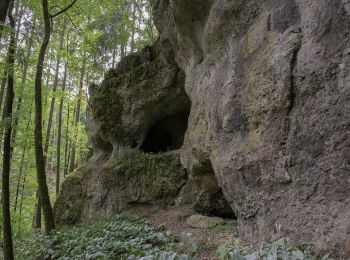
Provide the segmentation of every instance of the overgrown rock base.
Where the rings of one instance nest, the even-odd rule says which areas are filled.
[[[67,177],[62,185],[62,189],[55,205],[55,220],[58,225],[71,225],[80,222],[84,222],[92,219],[98,217],[115,214],[136,206],[153,207],[168,207],[175,204],[175,201],[181,189],[186,183],[188,179],[188,175],[180,162],[178,153],[155,155],[140,154],[140,156],[134,159],[122,159],[116,158],[107,163],[103,168],[98,168],[90,166],[79,169],[74,173]]]

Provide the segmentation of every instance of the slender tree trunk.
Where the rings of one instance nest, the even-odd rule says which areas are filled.
[[[41,211],[42,211],[42,207],[40,199],[40,196],[39,189],[36,193],[37,203],[35,209],[34,223],[34,227],[38,229],[41,229],[42,216]]]
[[[19,209],[19,223],[21,223],[22,213],[23,203],[24,197],[24,193],[26,178],[26,174],[23,174],[23,178],[21,191],[21,195]],[[19,237],[21,237],[21,225],[19,225]],[[27,170],[27,163],[24,168],[25,173]]]
[[[64,101],[63,97],[61,97],[59,107],[58,124],[57,143],[57,164],[56,169],[56,196],[58,196],[60,187],[60,177],[61,157],[61,143],[62,125],[62,121],[63,105]],[[65,64],[64,75],[63,79],[62,92],[64,92],[66,87],[67,71],[68,63],[67,65],[67,61]]]
[[[15,116],[13,122],[13,127],[12,140],[13,144],[15,144],[17,129],[18,124],[18,120],[20,113],[22,104],[23,96],[24,86],[26,82],[28,70],[29,60],[30,59],[33,40],[33,37],[35,25],[35,18],[31,29],[31,33],[27,44],[27,50],[25,59],[23,64],[22,75],[21,88],[16,108]],[[12,148],[11,157],[13,153],[14,153],[15,145],[13,145]],[[17,30],[19,30],[20,29],[18,25],[17,26]],[[31,114],[31,107],[30,109],[30,116]],[[27,130],[29,126],[29,125],[27,125]],[[28,124],[31,122],[29,120]]]
[[[4,69],[3,76],[1,84],[0,93],[0,110],[2,109],[2,105],[4,97],[5,91],[7,80],[7,64]],[[8,61],[8,58],[7,59]]]
[[[14,205],[14,212],[18,211],[17,210],[18,199],[19,193],[21,182],[22,174],[24,163],[26,148],[26,144],[24,146],[21,158],[20,168],[19,170],[17,182],[16,189],[16,193]],[[26,142],[26,140],[25,139],[25,144]]]
[[[67,115],[67,124],[66,129],[65,144],[64,165],[64,175],[65,177],[68,173],[69,153],[70,147],[68,146],[69,142],[68,134],[69,132],[69,128],[70,110],[70,106],[68,102]]]
[[[132,4],[132,25],[131,42],[131,53],[133,53],[135,48],[135,29],[136,13],[136,8],[135,4],[136,3]]]
[[[122,59],[125,55],[125,49],[124,44],[121,44],[120,47],[120,53]]]
[[[5,134],[4,138],[3,157],[2,191],[2,199],[3,221],[3,241],[4,259],[9,260],[14,258],[13,254],[12,231],[11,225],[10,206],[10,188],[9,184],[10,180],[11,156],[11,137],[12,125],[10,121],[6,126]],[[7,62],[9,67],[8,74],[8,85],[7,89],[3,115],[2,117],[3,121],[7,120],[11,120],[12,114],[12,110],[14,95],[14,67],[16,46],[15,45],[15,37],[14,32],[12,32],[10,41],[9,50],[9,59]],[[12,15],[13,7],[14,2],[11,2],[9,9],[9,19],[11,28],[15,31],[15,23],[14,19]]]
[[[25,135],[24,146],[22,152],[21,159],[20,168],[19,170],[17,184],[16,189],[16,193],[14,207],[14,212],[18,211],[17,210],[18,199],[20,186],[21,182],[22,175],[24,163],[25,155],[26,155],[27,141],[27,134]],[[29,114],[29,119],[27,122],[26,129],[28,129],[30,125],[31,122],[32,108],[31,106]]]
[[[47,125],[45,142],[44,147],[44,154],[45,158],[47,158],[48,154],[48,150],[50,141],[51,132],[53,116],[54,112],[55,100],[55,96],[53,96],[51,100],[49,114],[49,116]],[[56,92],[58,84],[58,79],[61,56],[58,52],[57,57],[55,71],[55,75],[53,87],[52,91],[54,95],[55,91]],[[40,196],[38,196],[37,208],[36,213],[36,228],[40,228],[41,226],[41,209],[37,209],[42,206],[40,200]],[[61,35],[59,48],[60,52],[63,48],[64,37],[65,31],[65,22],[63,26],[63,28],[61,32]],[[45,161],[45,166],[46,164],[46,160]]]
[[[16,44],[17,44],[19,36],[20,29],[21,25],[21,21],[22,17],[23,6],[20,7],[20,1],[18,1],[17,0],[16,5],[15,15],[17,19],[16,24],[16,33],[15,40]]]
[[[55,100],[55,96],[53,96],[51,100],[49,115],[49,119],[48,120],[46,138],[45,142],[44,151],[45,155],[47,154],[48,150],[49,143],[53,117],[54,111]],[[61,57],[60,53],[58,53],[55,70],[55,75],[53,87],[52,92],[55,93],[57,89],[58,83],[59,68],[60,66]],[[59,48],[60,52],[63,48],[64,39],[65,29],[65,24],[64,22],[64,26],[61,32],[61,35]]]
[[[1,110],[4,97],[4,96],[6,85],[8,74],[7,76],[8,66],[5,66],[2,79],[0,91],[0,110]],[[18,37],[20,29],[21,14],[20,16],[18,15],[19,11],[19,2],[16,3],[15,12],[15,17],[18,17],[15,32],[15,45],[17,46]],[[10,59],[7,56],[6,60]],[[7,55],[9,56],[10,54],[8,53]],[[9,49],[10,51],[10,48]]]
[[[112,68],[116,67],[115,66],[116,58],[116,51],[117,50],[113,49],[112,60]]]
[[[49,43],[51,30],[50,17],[48,9],[48,0],[42,0],[43,13],[44,15],[45,33],[43,41],[41,45],[36,69],[35,86],[35,128],[34,132],[35,140],[35,147],[36,165],[39,196],[43,209],[46,231],[50,231],[55,228],[53,213],[51,203],[49,198],[48,185],[47,187],[45,168],[45,159],[43,151],[42,140],[42,97],[41,99],[42,91],[42,81],[43,67],[45,56],[46,50]]]
[[[80,110],[82,94],[83,86],[83,82],[85,74],[85,64],[86,60],[84,59],[81,71],[80,80],[80,82],[78,96],[76,111],[74,125],[74,127],[77,127],[80,117]],[[72,149],[70,163],[69,172],[73,172],[75,168],[75,162],[76,150],[76,146],[74,142],[76,138],[76,136],[74,136],[72,145]]]
[[[42,205],[44,215],[46,230],[48,232],[55,228],[53,213],[51,203],[49,198],[49,194],[46,180],[45,163],[45,158],[42,143],[42,96],[41,98],[42,90],[42,84],[43,68],[45,57],[46,50],[50,40],[51,28],[51,21],[52,19],[66,11],[74,5],[77,0],[73,0],[70,5],[69,5],[53,15],[49,14],[48,4],[48,0],[42,0],[43,16],[44,17],[45,33],[43,41],[40,49],[39,56],[36,69],[35,86],[35,128],[34,132],[35,140],[35,149],[36,161],[37,175],[39,195],[39,201]],[[40,210],[40,206],[36,207]]]
[[[0,3],[0,38],[1,40],[4,25],[6,18],[9,5],[10,1],[11,0],[1,0]]]

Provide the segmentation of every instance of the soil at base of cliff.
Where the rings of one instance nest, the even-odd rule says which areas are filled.
[[[239,238],[236,219],[224,219],[224,224],[211,228],[194,228],[189,226],[186,221],[191,215],[198,214],[193,209],[193,205],[188,205],[166,209],[162,209],[141,205],[127,211],[127,213],[132,213],[137,214],[149,220],[152,226],[157,227],[162,226],[173,234],[179,241],[183,242],[183,246],[178,249],[177,253],[188,253],[192,251],[194,256],[198,259],[205,260],[219,259],[217,255],[217,251],[220,246],[225,246],[230,249],[234,244],[241,253],[248,253],[254,250],[253,248],[242,242]]]

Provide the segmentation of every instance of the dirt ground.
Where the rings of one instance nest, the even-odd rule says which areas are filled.
[[[225,219],[225,224],[211,228],[203,229],[205,228],[192,228],[186,224],[186,219],[191,215],[196,214],[192,208],[192,205],[187,205],[185,206],[164,210],[140,207],[132,211],[150,220],[151,225],[155,227],[163,226],[174,235],[177,241],[183,243],[183,246],[179,247],[177,253],[184,253],[188,254],[191,253],[196,259],[205,260],[219,259],[217,255],[217,251],[219,247],[224,245],[229,248],[235,247],[239,249],[239,251],[245,253],[250,251],[250,248],[239,239],[236,220],[232,219]]]

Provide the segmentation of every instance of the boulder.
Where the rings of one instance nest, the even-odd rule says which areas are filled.
[[[187,217],[186,224],[190,226],[190,227],[197,228],[203,228],[207,229],[209,228],[213,228],[219,225],[221,225],[225,223],[223,219],[219,217],[212,217],[196,214],[198,215],[193,215],[188,218]]]

